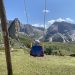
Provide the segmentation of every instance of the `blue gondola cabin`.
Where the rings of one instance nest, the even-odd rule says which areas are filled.
[[[44,51],[42,45],[41,47],[37,41],[34,46],[32,46],[30,53],[31,56],[38,56],[39,57],[44,56]]]

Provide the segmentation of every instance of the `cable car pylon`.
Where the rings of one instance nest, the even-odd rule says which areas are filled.
[[[45,0],[45,4],[44,7],[45,5],[44,10],[44,26],[43,37],[43,43],[45,39],[45,35],[46,31],[45,33],[46,25],[46,15],[47,11],[46,13],[47,7],[47,1]]]

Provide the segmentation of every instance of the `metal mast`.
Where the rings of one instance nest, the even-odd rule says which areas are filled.
[[[45,0],[45,4],[44,15],[44,30],[43,35],[45,38],[45,30],[46,26],[45,28],[46,22],[46,9],[47,11],[46,4],[46,0]],[[44,37],[43,42],[45,39]]]

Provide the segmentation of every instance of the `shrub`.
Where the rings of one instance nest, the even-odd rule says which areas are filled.
[[[62,56],[66,56],[70,55],[70,52],[66,50],[61,50],[63,49],[59,50],[59,54],[57,55]]]
[[[45,50],[45,54],[50,55],[52,54],[52,50],[54,50],[50,47],[46,47]]]
[[[53,55],[66,56],[71,54],[71,52],[73,52],[75,48],[75,46],[73,44],[61,43],[57,42],[53,42],[51,43],[45,43],[44,46],[46,47],[45,52],[45,54],[49,55]]]

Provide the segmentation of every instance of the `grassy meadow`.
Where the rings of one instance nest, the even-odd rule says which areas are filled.
[[[18,50],[18,49],[12,52],[11,53],[12,60],[13,70],[13,75],[75,75],[75,58],[74,57],[66,56],[58,56],[46,55],[43,57],[34,57],[30,56],[28,52],[25,50],[20,49]],[[7,75],[6,65],[5,60],[5,56],[4,51],[1,51],[0,54],[0,75]]]

